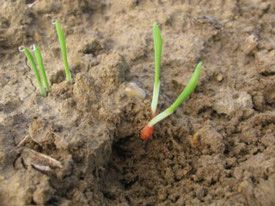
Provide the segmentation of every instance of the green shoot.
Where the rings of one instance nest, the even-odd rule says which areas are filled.
[[[200,76],[202,66],[202,62],[199,62],[196,66],[196,67],[192,75],[192,76],[187,85],[182,92],[171,106],[161,113],[156,116],[145,126],[141,132],[141,139],[146,140],[147,140],[152,136],[153,132],[153,126],[170,115],[175,112],[177,108],[181,106],[181,105],[189,96],[195,89],[198,83]]]
[[[66,80],[69,81],[73,80],[72,79],[71,73],[68,62],[67,55],[67,49],[66,44],[65,35],[61,27],[61,25],[58,21],[54,21],[53,23],[55,26],[59,42],[60,43],[61,53],[64,65],[65,71]]]
[[[44,87],[46,90],[47,92],[49,89],[49,84],[45,69],[43,62],[43,60],[39,47],[35,45],[33,45],[34,56],[35,56],[37,64],[38,64],[40,71],[40,73],[42,77],[42,83]]]
[[[189,96],[195,89],[198,83],[201,71],[202,66],[202,62],[199,62],[196,67],[194,72],[193,72],[192,76],[187,85],[182,92],[174,102],[171,106],[161,113],[152,119],[148,124],[151,126],[155,125],[157,123],[165,118],[175,112],[177,108],[181,106],[181,105]]]
[[[40,92],[41,96],[46,96],[46,91],[42,83],[39,72],[37,68],[36,64],[32,55],[29,49],[27,48],[21,48],[23,47],[19,48],[19,51],[23,52],[25,55],[28,61],[28,62],[32,69],[35,75],[37,82]]]
[[[151,108],[153,115],[153,117],[156,113],[158,101],[160,90],[160,67],[161,63],[162,47],[162,39],[161,32],[159,26],[155,23],[154,22],[153,29],[154,48],[155,62],[155,70],[154,85],[153,96],[151,104]]]

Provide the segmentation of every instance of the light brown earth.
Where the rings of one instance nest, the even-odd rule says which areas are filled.
[[[40,205],[149,205],[255,205],[270,206],[275,205],[275,125],[275,1],[271,0],[184,0],[70,0],[56,1],[20,0],[2,1],[0,5],[0,206]],[[161,27],[164,43],[162,64],[160,110],[170,105],[186,84],[198,59],[203,59],[204,63],[201,81],[189,100],[173,115],[157,125],[153,139],[145,143],[139,139],[139,132],[149,119],[154,70],[153,46],[151,28],[155,20]],[[17,50],[20,45],[31,46],[34,42],[40,46],[51,83],[51,90],[46,98],[39,96],[34,77],[22,53]],[[74,83],[66,83],[56,35],[51,21],[58,18],[66,32],[69,60],[73,74]]]

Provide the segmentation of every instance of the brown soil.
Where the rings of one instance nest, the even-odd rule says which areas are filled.
[[[275,83],[275,2],[271,0],[206,0],[202,1],[164,0],[96,0],[92,1],[74,0],[59,1],[16,0],[1,2],[0,9],[0,197],[0,206],[43,205],[251,205],[275,206]],[[204,60],[203,73],[198,87],[187,102],[173,115],[156,126],[153,139],[143,143],[138,136],[140,130],[150,118],[150,104],[153,81],[154,66],[151,26],[155,20],[160,24],[164,40],[160,110],[164,109],[176,98],[190,77],[196,62],[199,58]],[[23,55],[16,49],[22,45],[29,46],[34,43],[39,44],[44,58],[46,69],[51,81],[51,90],[46,98],[39,96],[33,75]],[[69,59],[74,78],[74,83],[65,83],[56,35],[51,22],[58,18],[66,31]]]

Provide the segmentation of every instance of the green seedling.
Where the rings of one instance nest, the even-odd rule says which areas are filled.
[[[153,117],[145,127],[141,130],[140,137],[143,140],[147,140],[151,138],[153,134],[154,130],[154,125],[166,118],[175,112],[190,95],[195,89],[199,81],[200,76],[202,67],[202,62],[199,62],[196,66],[191,78],[188,83],[187,85],[182,92],[174,102],[172,105],[162,112],[160,114],[156,115],[156,111],[159,93],[160,87],[160,67],[162,48],[162,40],[159,28],[156,24],[154,24],[153,29],[154,38],[155,58],[155,69],[154,90],[153,97],[151,107],[153,113]]]
[[[140,135],[141,139],[146,140],[150,139],[153,133],[154,129],[154,125],[161,121],[175,112],[181,105],[189,96],[195,89],[198,83],[200,76],[202,66],[202,62],[199,62],[196,67],[192,75],[192,76],[187,85],[182,92],[174,102],[172,105],[162,112],[149,121],[149,122],[142,130]]]
[[[151,104],[151,109],[153,117],[154,116],[156,115],[158,101],[159,97],[160,89],[160,67],[161,63],[162,47],[162,39],[161,32],[159,26],[155,23],[154,22],[153,29],[154,48],[155,67],[154,85],[153,96]]]
[[[202,62],[199,62],[196,67],[192,75],[192,76],[187,85],[182,92],[174,102],[171,106],[164,111],[153,118],[148,124],[149,126],[153,126],[157,123],[164,119],[176,111],[177,108],[181,106],[181,105],[189,96],[195,89],[198,83],[200,76],[202,66]]]
[[[37,81],[38,86],[41,96],[46,96],[46,91],[41,80],[41,78],[35,62],[33,56],[28,48],[22,47],[20,47],[19,50],[24,53],[27,59],[29,64],[33,71],[36,79]]]
[[[45,69],[43,62],[43,60],[39,47],[35,45],[33,45],[33,49],[34,55],[36,59],[36,61],[39,67],[41,76],[42,76],[42,83],[44,87],[46,90],[47,92],[49,89],[49,84]]]
[[[67,57],[67,48],[66,44],[65,35],[61,27],[61,25],[58,21],[54,21],[53,23],[55,26],[59,42],[61,50],[61,53],[65,70],[65,74],[67,82],[68,81],[72,81],[71,71],[70,70]]]

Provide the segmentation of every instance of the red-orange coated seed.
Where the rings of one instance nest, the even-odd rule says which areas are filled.
[[[146,126],[141,130],[140,137],[142,140],[146,141],[152,137],[154,130],[155,129],[151,126],[147,126],[149,125]]]

